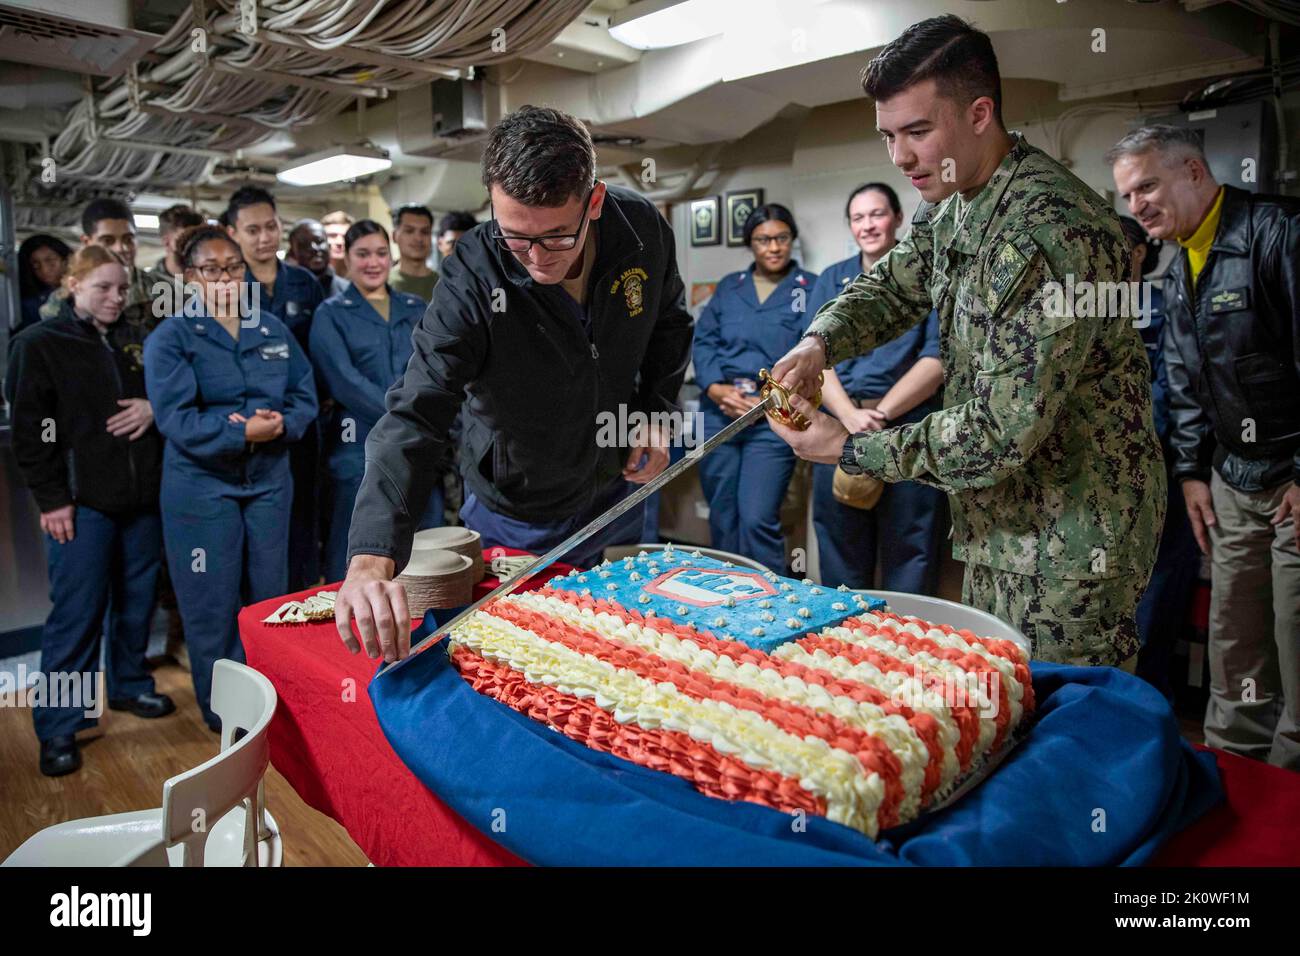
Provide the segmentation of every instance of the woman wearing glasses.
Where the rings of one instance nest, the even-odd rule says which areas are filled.
[[[817,274],[802,269],[790,258],[798,230],[792,213],[780,204],[768,204],[754,209],[745,223],[743,236],[755,259],[748,269],[723,277],[696,323],[694,349],[695,379],[704,392],[701,402],[707,439],[757,403],[759,369],[772,367],[799,339],[811,317],[807,301]],[[710,507],[709,521],[713,547],[751,557],[779,574],[788,568],[778,514],[796,461],[788,445],[770,429],[765,418],[711,453],[699,465],[701,482]]]
[[[311,355],[334,406],[323,431],[327,471],[327,492],[331,513],[325,548],[325,575],[328,582],[342,580],[346,572],[348,532],[355,498],[365,471],[365,439],[385,410],[385,393],[403,374],[412,352],[411,333],[425,313],[426,302],[418,296],[394,290],[388,282],[392,263],[388,233],[376,222],[366,219],[351,225],[344,237],[350,289],[327,299],[315,312],[310,335]],[[444,505],[441,487],[435,484],[419,528],[440,526]]]
[[[187,231],[177,242],[177,255],[183,265],[187,299],[179,313],[164,321],[146,340],[144,355],[146,385],[165,442],[161,506],[168,565],[184,624],[197,700],[210,729],[221,729],[210,707],[211,671],[217,658],[244,659],[235,624],[239,607],[286,591],[288,524],[292,494],[287,449],[311,425],[318,411],[312,369],[296,339],[276,315],[249,309],[244,277],[247,268],[236,243],[219,227],[199,226]]]

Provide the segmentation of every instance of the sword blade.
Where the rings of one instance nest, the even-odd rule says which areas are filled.
[[[771,403],[770,395],[728,424],[677,462],[597,517],[489,593],[468,606],[464,610],[413,646],[408,657],[385,665],[375,676],[379,677],[412,658],[491,601],[511,593],[520,585],[550,565],[694,465],[716,448],[730,439],[764,414]]]

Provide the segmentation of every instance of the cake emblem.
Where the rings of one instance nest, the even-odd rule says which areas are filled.
[[[731,606],[738,602],[772,596],[777,591],[758,572],[729,568],[720,571],[712,568],[680,567],[668,571],[649,582],[644,588],[646,592],[698,607]]]

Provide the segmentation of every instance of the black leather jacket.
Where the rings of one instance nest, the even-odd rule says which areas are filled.
[[[1242,485],[1233,475],[1249,470],[1261,487],[1273,487],[1287,480],[1300,480],[1300,199],[1258,195],[1226,185],[1218,226],[1208,259],[1193,290],[1186,253],[1181,249],[1164,277],[1164,297],[1168,326],[1164,350],[1169,382],[1174,477],[1208,481],[1212,466],[1231,484]],[[1224,469],[1229,456],[1245,468]]]

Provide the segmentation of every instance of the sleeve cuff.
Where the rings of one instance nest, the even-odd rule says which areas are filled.
[[[708,365],[704,365],[694,362],[694,377],[696,385],[703,391],[713,384],[721,383],[722,379],[720,370]]]
[[[886,449],[884,432],[867,432],[854,435],[853,442],[855,456],[864,473],[885,481],[895,481],[900,480],[896,473],[891,473],[890,460]]]
[[[57,490],[43,490],[39,492],[33,490],[33,496],[41,513],[46,513],[74,504],[73,499],[66,489]]]
[[[241,452],[247,442],[245,424],[234,422],[228,422],[227,441],[229,454],[237,454]]]
[[[361,555],[367,555],[396,560],[396,548],[384,545],[360,544],[349,548],[347,555],[347,561],[349,565],[352,558]],[[400,572],[403,568],[395,568],[395,575]]]
[[[1174,479],[1180,482],[1190,480],[1196,480],[1206,483],[1210,482],[1212,475],[1212,469],[1192,466],[1178,466],[1176,465],[1173,470],[1173,475]]]
[[[631,411],[640,411],[648,416],[658,413],[667,413],[674,414],[682,411],[679,405],[656,393],[637,397],[631,404]]]

